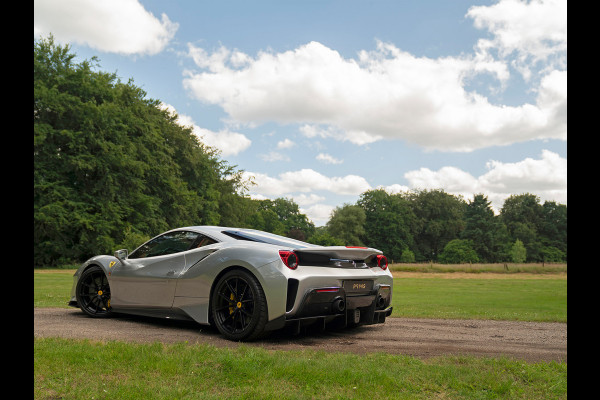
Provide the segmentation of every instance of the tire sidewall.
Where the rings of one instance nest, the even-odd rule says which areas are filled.
[[[76,287],[76,299],[81,310],[87,315],[96,318],[104,318],[108,317],[112,315],[112,310],[109,308],[105,313],[97,314],[91,313],[83,306],[83,302],[80,296],[81,287],[82,283],[85,279],[84,278],[93,273],[99,272],[105,275],[104,271],[101,267],[94,265],[84,270],[78,280]]]
[[[267,321],[267,311],[266,300],[263,289],[258,281],[252,274],[240,269],[236,269],[227,272],[218,280],[214,288],[211,298],[211,310],[210,314],[214,324],[222,335],[229,340],[240,341],[248,341],[258,338],[262,333]],[[220,288],[225,281],[237,276],[246,281],[251,289],[254,300],[254,310],[252,319],[250,323],[242,332],[236,333],[229,332],[222,327],[219,318],[216,314],[215,308],[218,303],[218,293]]]

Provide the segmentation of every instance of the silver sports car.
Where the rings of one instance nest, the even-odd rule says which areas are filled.
[[[299,332],[302,327],[312,324],[347,326],[381,323],[392,313],[391,303],[393,279],[387,267],[387,260],[380,250],[364,247],[340,246],[319,246],[257,230],[211,226],[193,226],[170,230],[151,239],[130,253],[125,249],[116,251],[114,256],[103,255],[90,258],[75,273],[69,305],[80,308],[85,313],[94,317],[106,317],[114,313],[122,313],[192,320],[202,324],[214,324],[225,338],[236,341],[257,339],[265,333],[288,325]]]

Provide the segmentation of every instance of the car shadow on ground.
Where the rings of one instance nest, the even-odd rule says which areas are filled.
[[[254,343],[261,343],[273,345],[283,344],[287,344],[291,341],[308,345],[315,341],[329,338],[333,336],[340,338],[355,335],[364,331],[369,326],[348,327],[344,328],[330,324],[326,327],[316,323],[299,329],[293,324],[286,325],[284,328],[269,332],[262,337],[251,342]],[[109,318],[135,323],[144,324],[153,327],[171,329],[175,331],[192,332],[205,337],[219,338],[225,340],[214,325],[208,325],[200,324],[194,321],[126,314],[115,313]],[[90,318],[82,313],[78,315],[82,318]]]

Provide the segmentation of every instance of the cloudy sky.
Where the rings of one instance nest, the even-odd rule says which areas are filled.
[[[533,193],[542,199],[567,204],[567,0],[452,0],[400,1],[388,0],[218,1],[110,0],[34,0],[34,38],[52,33],[59,43],[69,43],[80,60],[98,56],[102,71],[116,72],[122,81],[130,80],[179,116],[180,124],[191,127],[204,142],[221,150],[222,157],[256,183],[250,193],[253,198],[291,197],[317,226],[324,225],[334,207],[356,202],[362,192],[381,187],[392,193],[416,189],[439,189],[471,199],[473,194],[484,193],[497,211],[510,194]]]

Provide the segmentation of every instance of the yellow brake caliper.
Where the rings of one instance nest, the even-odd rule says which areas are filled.
[[[234,310],[233,303],[231,303],[231,306],[229,308],[230,314],[233,314]],[[233,302],[235,299],[234,295],[235,294],[231,293],[230,298],[231,301]]]
[[[108,299],[106,305],[107,307],[105,308],[109,309],[110,307],[110,299]],[[104,291],[100,290],[97,292],[98,296],[102,296]]]

